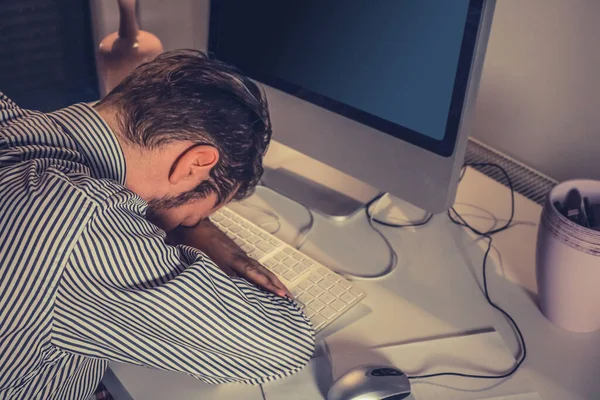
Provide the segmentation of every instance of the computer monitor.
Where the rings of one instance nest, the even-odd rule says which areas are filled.
[[[495,2],[488,0],[250,0],[212,0],[210,14],[209,49],[217,58],[235,65],[250,76],[265,85],[270,104],[275,140],[374,187],[434,213],[442,212],[453,204],[468,138],[470,122]]]

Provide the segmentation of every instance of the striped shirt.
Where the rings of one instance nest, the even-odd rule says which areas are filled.
[[[124,156],[116,138],[102,118],[89,105],[79,104],[48,114],[21,109],[0,92],[0,399],[85,399],[95,390],[110,360],[187,373],[207,383],[241,382],[255,384],[290,375],[304,366],[314,351],[314,333],[309,321],[294,302],[262,291],[240,278],[229,278],[202,252],[187,246],[171,246],[165,243],[166,233],[144,218],[147,205],[141,198],[124,187],[126,168]]]

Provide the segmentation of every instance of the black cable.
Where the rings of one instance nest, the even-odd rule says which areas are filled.
[[[466,165],[463,165],[462,169],[461,167],[461,172],[459,178],[459,182],[461,182],[464,177],[464,176],[466,172]]]
[[[416,227],[423,226],[430,222],[433,216],[433,213],[427,213],[423,220],[406,224],[397,224],[377,219],[371,213],[370,209],[371,205],[382,198],[387,193],[384,193],[379,195],[370,201],[366,206],[366,211],[367,217],[371,220],[376,223],[387,227],[396,228],[401,228]]]
[[[513,366],[510,370],[502,374],[496,375],[482,375],[452,372],[444,372],[412,376],[407,377],[410,379],[424,379],[442,376],[454,376],[478,379],[502,379],[510,376],[514,374],[526,359],[527,353],[526,346],[523,335],[518,325],[511,315],[495,303],[494,303],[489,294],[487,279],[487,259],[492,246],[492,235],[510,228],[512,222],[514,217],[514,190],[512,182],[508,174],[504,168],[497,164],[491,163],[474,163],[463,166],[480,167],[484,166],[498,168],[506,178],[511,192],[511,214],[506,224],[501,227],[484,232],[478,230],[466,222],[466,221],[453,207],[448,211],[448,215],[452,222],[467,228],[477,235],[482,237],[488,240],[488,245],[483,258],[483,264],[482,269],[484,292],[486,299],[491,306],[502,313],[510,322],[516,331],[521,349],[521,357]]]
[[[512,180],[504,168],[497,164],[491,163],[472,163],[470,164],[465,164],[464,167],[493,167],[499,169],[503,174],[507,180],[511,195],[511,214],[506,224],[501,227],[486,232],[482,232],[474,228],[467,223],[462,216],[460,216],[453,206],[451,207],[447,214],[453,223],[466,227],[479,236],[491,235],[500,232],[509,228],[514,216],[515,207],[514,202],[514,192]]]

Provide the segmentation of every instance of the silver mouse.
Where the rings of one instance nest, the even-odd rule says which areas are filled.
[[[408,377],[401,371],[395,368],[384,366],[375,366],[363,366],[352,369],[344,374],[334,382],[327,395],[327,400],[398,400],[406,398],[410,395],[410,383]]]

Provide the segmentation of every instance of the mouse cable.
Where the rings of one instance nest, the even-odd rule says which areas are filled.
[[[303,245],[307,242],[309,234],[310,234],[314,226],[315,219],[312,210],[308,207],[300,203],[297,203],[304,207],[308,214],[310,219],[308,223],[303,227],[299,230],[299,234],[295,241],[294,247],[299,251]]]
[[[398,256],[393,246],[384,233],[379,230],[375,223],[374,215],[377,215],[377,210],[382,199],[386,193],[384,193],[379,195],[364,206],[368,223],[371,229],[378,234],[381,239],[382,239],[388,250],[390,260],[384,271],[375,275],[359,275],[344,273],[340,273],[344,278],[351,280],[380,280],[388,276],[395,271],[398,263]],[[372,204],[375,208],[371,214],[369,210]]]
[[[401,228],[418,227],[423,226],[429,223],[433,216],[433,213],[427,213],[422,220],[414,222],[409,222],[400,224],[388,221],[381,220],[375,217],[376,212],[371,212],[370,208],[375,202],[379,202],[384,196],[388,195],[388,193],[384,193],[369,201],[365,207],[367,216],[371,221],[384,226],[392,228]]]
[[[444,372],[411,376],[407,377],[412,380],[425,379],[442,376],[453,376],[477,379],[502,379],[513,375],[525,361],[527,354],[526,344],[522,333],[518,325],[511,315],[493,301],[489,294],[487,279],[487,261],[492,245],[492,235],[510,228],[514,217],[515,208],[514,191],[513,183],[505,169],[500,165],[493,163],[467,163],[463,167],[492,167],[500,170],[505,177],[509,186],[511,195],[511,212],[510,217],[504,225],[498,228],[483,232],[478,230],[468,223],[453,207],[448,210],[448,216],[453,223],[467,228],[472,232],[488,241],[487,248],[484,254],[482,266],[482,270],[484,293],[486,299],[491,306],[502,313],[510,322],[517,335],[520,347],[521,357],[509,370],[504,373],[496,375],[483,375],[452,372]]]
[[[277,233],[281,227],[281,223],[280,216],[270,209],[246,202],[239,202],[238,204],[243,207],[255,210],[272,218],[273,219],[256,225],[265,230],[264,225],[274,222],[277,224],[277,228],[273,231],[268,232],[271,234]],[[297,203],[305,208],[310,218],[308,224],[301,228],[293,246],[298,250],[306,243],[308,236],[311,232],[314,225],[314,216],[311,210],[307,207],[300,203]]]
[[[243,207],[257,211],[271,218],[272,219],[255,225],[261,228],[267,230],[270,234],[274,234],[278,232],[281,228],[281,223],[279,215],[272,211],[264,207],[249,203],[245,202],[238,202],[238,204]],[[277,226],[275,230],[269,231],[263,226],[275,222]]]

